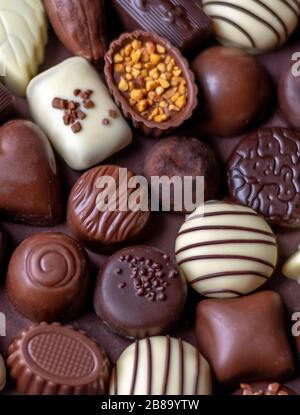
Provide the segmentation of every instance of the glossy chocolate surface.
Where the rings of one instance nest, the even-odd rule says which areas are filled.
[[[268,288],[274,289],[280,293],[287,309],[289,320],[292,314],[300,309],[299,303],[300,287],[296,282],[283,278],[280,272],[280,267],[283,261],[290,255],[295,252],[299,243],[300,231],[281,230],[276,232],[279,240],[280,252],[279,266],[275,276],[268,284]],[[94,337],[104,348],[114,364],[120,355],[131,342],[112,333],[99,319],[92,308],[92,304],[90,301],[83,314],[71,323],[76,327],[86,331],[88,335]],[[182,223],[182,216],[171,214],[153,214],[151,221],[151,233],[147,232],[143,238],[143,244],[154,246],[165,251],[172,250],[178,230]],[[138,174],[142,174],[144,157],[156,141],[151,138],[135,132],[135,144],[106,162],[129,167]],[[0,310],[6,314],[9,323],[7,327],[7,336],[0,339],[0,350],[2,354],[6,353],[8,345],[20,330],[29,325],[30,321],[17,312],[8,300],[4,292],[3,282],[0,291]],[[299,30],[296,35],[284,48],[260,57],[260,60],[272,75],[273,80],[277,83],[280,75],[293,53],[300,49]],[[193,326],[194,305],[198,303],[199,298],[196,294],[190,299],[188,312],[184,316],[181,324],[170,331],[170,335],[174,337],[181,336],[184,340],[196,345]],[[44,70],[71,56],[56,39],[52,36],[46,50],[46,59],[40,70]],[[10,237],[12,247],[15,247],[27,237],[32,234],[39,232],[39,228],[3,222],[3,227]],[[229,140],[219,139],[212,140],[213,144],[224,163],[236,145],[242,137],[236,136]],[[81,174],[70,170],[62,160],[58,159],[65,196],[70,192],[72,186]],[[89,251],[91,261],[97,272],[107,261],[108,256],[95,254]],[[288,127],[287,123],[276,111],[265,125]],[[199,136],[199,131],[195,123],[178,130],[178,134]],[[17,105],[23,117],[30,117],[27,105],[23,99],[17,99]],[[300,394],[300,378],[297,374],[288,382],[288,386]],[[17,392],[13,384],[8,384],[3,393],[11,394]],[[63,224],[54,228],[57,231],[71,233],[64,222]]]
[[[282,73],[279,81],[278,90],[278,100],[280,109],[282,114],[289,124],[296,129],[300,129],[300,76],[297,62],[291,62]]]
[[[54,232],[42,232],[30,237],[17,247],[10,260],[6,280],[6,288],[8,297],[17,310],[33,321],[41,322],[64,321],[75,318],[82,311],[88,292],[89,282],[89,267],[87,255],[79,243],[65,234]]]
[[[280,384],[276,382],[255,382],[250,384],[241,384],[239,389],[237,389],[232,395],[255,396],[260,396],[265,395],[272,396],[276,396],[281,395],[279,396],[297,395],[295,392],[285,386]]]
[[[212,30],[212,21],[201,11],[199,0],[113,0],[112,3],[115,8],[123,28],[129,31],[139,29],[156,33],[167,38],[178,48],[186,51],[198,48],[204,43],[211,34]]]
[[[210,48],[199,54],[192,64],[199,90],[199,107],[196,111],[200,119],[199,124],[200,131],[204,134],[211,136],[230,136],[236,134],[242,133],[252,127],[259,125],[271,107],[270,99],[271,97],[271,84],[267,73],[255,58],[238,49],[234,49],[219,46]]]
[[[269,128],[258,130],[243,139],[233,151],[227,166],[229,193],[231,198],[235,201],[250,207],[262,215],[273,225],[295,228],[300,227],[300,206],[299,202],[300,186],[299,180],[300,172],[300,134],[293,130],[280,128]]]
[[[38,126],[29,121],[19,120],[14,120],[6,123],[0,128],[0,144],[1,148],[0,161],[0,217],[19,222],[40,226],[44,226],[57,224],[61,219],[61,194],[59,174],[56,163],[53,151],[46,136]]]
[[[154,248],[143,246],[134,246],[120,251],[108,259],[105,267],[99,273],[94,296],[94,304],[95,310],[99,317],[118,334],[131,338],[142,338],[146,336],[152,336],[167,332],[180,318],[187,298],[187,286],[184,278],[177,267],[173,262],[170,255]]]

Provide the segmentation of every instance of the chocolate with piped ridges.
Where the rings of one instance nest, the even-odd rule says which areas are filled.
[[[7,354],[7,365],[10,371],[10,377],[15,381],[18,392],[22,394],[33,395],[80,395],[84,394],[93,395],[104,394],[107,390],[110,365],[105,353],[93,340],[86,336],[84,332],[76,330],[69,326],[63,326],[57,323],[41,323],[29,327],[21,331],[9,346]]]
[[[10,117],[14,115],[16,111],[15,104],[16,99],[15,98],[9,91],[6,87],[1,84],[0,85],[0,122],[4,122],[5,121]]]
[[[269,379],[273,382],[284,382],[291,379],[294,373],[295,365],[293,354],[289,342],[287,328],[285,324],[285,315],[283,303],[279,294],[273,291],[262,291],[241,298],[204,300],[198,304],[196,312],[196,324],[195,329],[199,350],[209,362],[216,376],[217,383],[226,388],[236,388],[242,383],[256,382],[262,379]]]
[[[130,33],[124,33],[117,39],[112,42],[108,51],[105,55],[105,64],[104,71],[108,87],[117,105],[121,107],[124,115],[131,120],[135,128],[141,129],[145,135],[150,135],[157,137],[167,134],[183,124],[183,122],[189,119],[197,105],[197,96],[198,90],[195,81],[194,73],[190,70],[188,62],[177,48],[172,45],[168,40],[161,37],[154,33],[138,30]],[[161,122],[157,122],[153,119],[150,120],[142,116],[134,107],[130,105],[129,99],[123,94],[116,83],[114,66],[115,58],[119,51],[125,46],[134,41],[139,41],[156,45],[162,46],[174,61],[180,70],[185,81],[186,99],[186,104],[180,111],[170,110],[171,116],[165,121]],[[141,90],[146,88],[137,88]]]
[[[177,237],[175,250],[177,262],[191,287],[203,295],[208,297],[221,298],[241,296],[249,293],[257,289],[271,277],[277,264],[278,249],[275,235],[265,220],[250,208],[226,202],[215,201],[205,203],[188,216],[179,231]]]
[[[138,29],[156,33],[166,38],[181,50],[188,51],[198,48],[204,43],[211,34],[212,30],[212,21],[201,9],[199,2],[196,0],[114,0],[112,1],[122,25],[126,30],[131,31]]]
[[[66,321],[77,317],[84,305],[88,293],[89,281],[89,266],[87,254],[78,242],[72,238],[64,234],[56,232],[44,232],[35,234],[24,240],[15,250],[10,260],[7,273],[6,284],[7,295],[18,311],[31,320],[39,322]]]
[[[120,251],[109,258],[104,268],[100,270],[94,296],[94,305],[97,315],[114,331],[123,336],[131,338],[141,338],[161,334],[171,328],[180,319],[187,296],[187,288],[185,280],[169,255],[153,247],[141,246],[134,246]]]
[[[228,184],[230,197],[233,201],[250,207],[262,215],[273,225],[290,228],[300,228],[300,184],[299,180],[300,172],[300,133],[291,129],[276,127],[271,128],[262,128],[240,141],[232,153],[227,163]]]
[[[110,395],[211,395],[212,391],[212,376],[210,368],[207,362],[195,347],[182,340],[168,336],[157,336],[153,337],[148,337],[142,340],[137,340],[123,351],[117,362],[112,374],[110,382]]]
[[[0,127],[0,145],[2,150],[0,154],[0,214],[2,218],[17,222],[29,224],[36,226],[51,226],[60,222],[62,211],[61,192],[59,175],[54,154],[50,144],[44,132],[36,125],[30,121],[22,120],[11,120]]]
[[[135,176],[129,169],[125,180],[122,179],[122,171],[119,166],[109,165],[102,165],[89,170],[82,175],[75,183],[69,195],[67,213],[67,222],[69,227],[75,236],[84,244],[90,248],[97,251],[105,246],[112,245],[116,245],[130,241],[140,236],[148,221],[150,214],[149,210],[141,210],[143,205],[146,201],[146,209],[148,208],[148,195],[146,189],[141,188],[141,206],[134,210],[131,209],[127,201],[136,189],[131,188],[127,188],[129,180]],[[109,184],[105,179],[110,177]],[[108,199],[106,204],[106,195]]]

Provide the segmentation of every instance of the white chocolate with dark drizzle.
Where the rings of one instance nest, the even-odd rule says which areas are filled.
[[[188,343],[181,340],[167,336],[156,336],[139,340],[127,347],[118,360],[111,377],[110,390],[110,395],[211,395],[211,373],[209,365],[197,349]]]
[[[275,236],[267,222],[252,209],[239,205],[222,202],[209,202],[204,205],[204,215],[202,207],[197,209],[187,217],[178,234],[176,241],[176,259],[189,284],[197,291],[206,297],[223,298],[234,297],[250,293],[262,285],[273,274],[277,261],[278,250]]]

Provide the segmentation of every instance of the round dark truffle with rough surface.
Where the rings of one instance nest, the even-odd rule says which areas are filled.
[[[185,304],[187,293],[187,288],[185,280],[169,255],[155,248],[144,246],[134,246],[120,251],[109,258],[105,267],[99,274],[94,297],[94,305],[97,315],[114,331],[120,335],[131,338],[142,338],[146,336],[158,335],[169,329],[180,317]]]
[[[256,59],[245,52],[241,50],[217,46],[200,53],[194,61],[192,65],[199,88],[199,107],[200,127],[202,132],[210,136],[232,136],[243,132],[260,123],[270,108],[270,101],[272,88],[270,79],[266,71]]]
[[[290,129],[280,128],[263,128],[248,136],[241,141],[233,152],[228,163],[228,181],[230,196],[235,201],[248,206],[260,213],[272,224],[277,226],[299,228],[300,224],[300,134]]]
[[[65,234],[54,232],[43,232],[31,236],[25,240],[17,247],[12,256],[8,268],[6,284],[8,297],[18,311],[31,320],[39,322],[65,321],[75,318],[83,308],[88,293],[89,281],[89,267],[87,254],[78,242]]]
[[[215,152],[207,145],[196,138],[180,137],[172,136],[158,142],[151,148],[146,157],[144,163],[144,173],[150,184],[152,176],[165,176],[171,179],[175,176],[182,178],[189,176],[193,177],[192,185],[192,191],[193,201],[195,201],[196,195],[196,185],[197,187],[196,176],[204,176],[204,197],[206,201],[214,198],[218,191],[220,183],[220,167]],[[174,192],[171,192],[171,210],[174,210]],[[183,204],[182,211],[185,211]],[[159,197],[161,198],[161,191]]]

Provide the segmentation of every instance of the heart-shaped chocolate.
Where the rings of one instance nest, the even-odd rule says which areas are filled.
[[[59,222],[61,218],[61,195],[60,186],[54,153],[47,138],[40,128],[32,122],[24,120],[13,120],[3,125],[0,129],[0,215],[5,219],[38,226],[42,226],[53,225]]]

